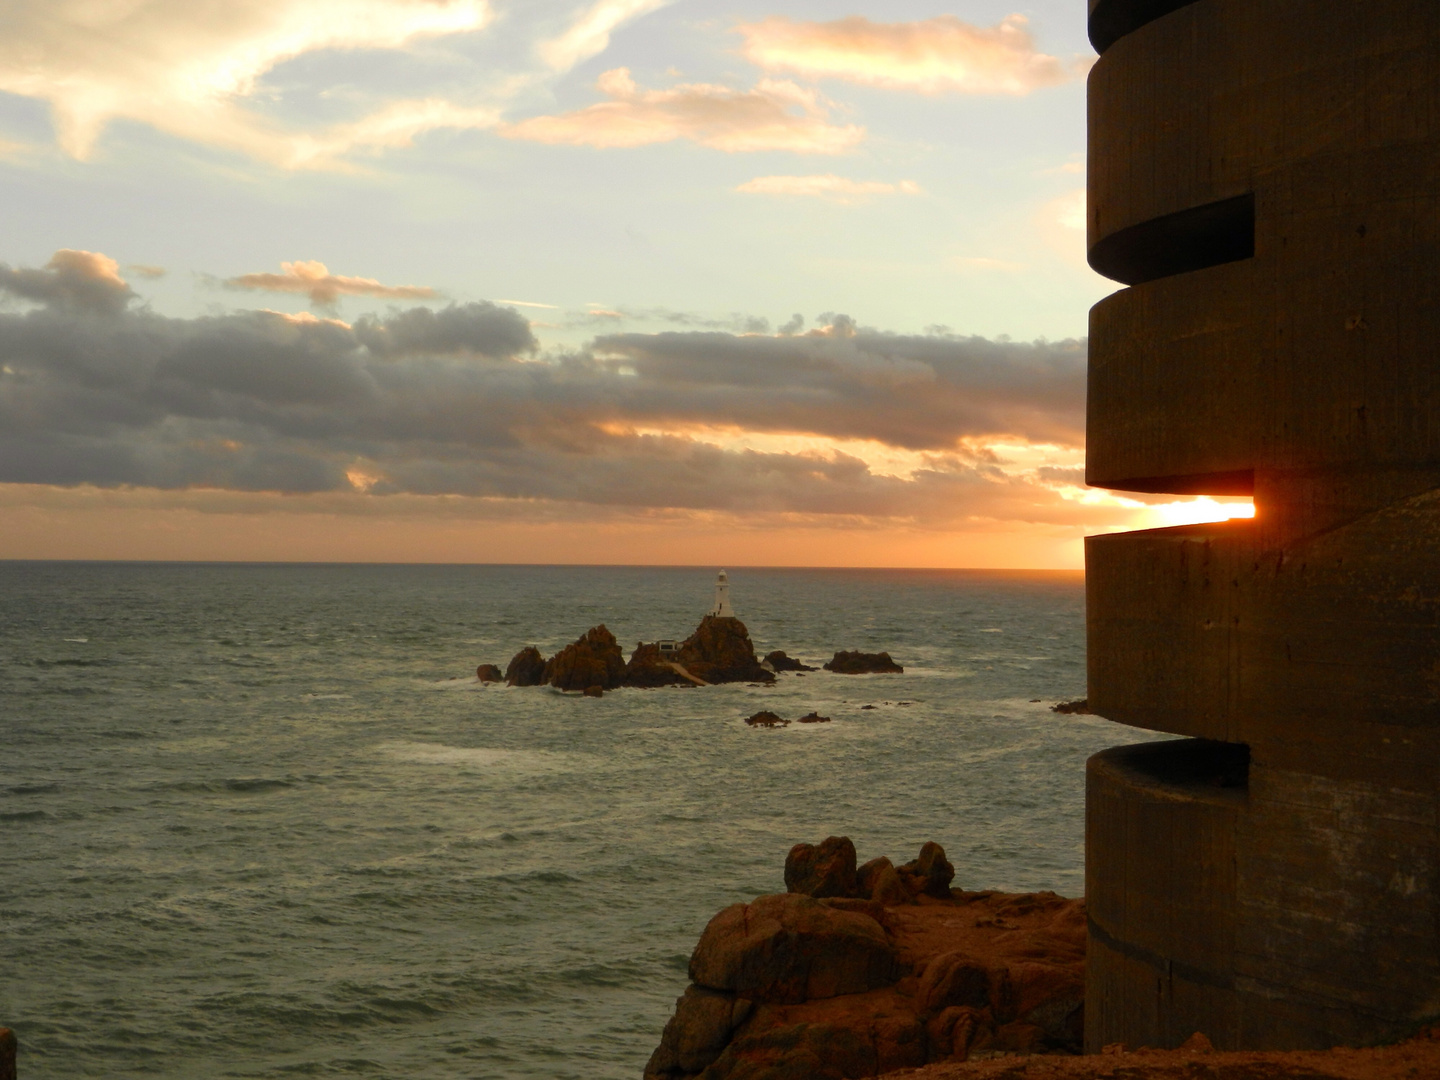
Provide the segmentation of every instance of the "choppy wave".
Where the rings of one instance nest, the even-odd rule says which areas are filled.
[[[1079,578],[751,571],[732,574],[733,597],[759,648],[820,661],[841,647],[890,652],[907,670],[898,677],[782,676],[775,686],[618,693],[596,700],[478,684],[471,673],[536,642],[547,654],[601,620],[624,642],[685,634],[710,600],[713,571],[559,568],[33,565],[0,567],[0,655],[21,658],[0,668],[6,758],[0,821],[20,842],[0,845],[7,937],[5,1023],[19,1031],[27,1080],[101,1076],[404,1076],[413,1080],[634,1080],[685,984],[687,955],[710,915],[733,901],[778,888],[790,844],[849,834],[862,854],[910,858],[923,840],[940,840],[967,884],[1080,891],[1084,757],[1120,738],[1106,721],[1051,715],[1047,704],[1084,694],[1083,607]],[[756,732],[740,719],[764,706],[792,719],[816,709],[834,723]],[[111,657],[66,656],[45,625],[104,644]]]

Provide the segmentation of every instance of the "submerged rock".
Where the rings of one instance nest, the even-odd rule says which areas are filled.
[[[505,674],[506,685],[520,687],[543,685],[546,660],[535,646],[527,646],[514,656],[508,664]]]
[[[803,716],[798,718],[797,722],[802,724],[813,723],[826,723],[831,722],[831,718],[827,716],[821,716],[815,711]]]
[[[768,664],[776,672],[788,671],[805,672],[818,670],[817,668],[807,665],[796,659],[790,658],[783,649],[770,652],[765,656],[764,663]]]
[[[498,667],[492,664],[480,664],[476,670],[476,675],[478,680],[483,683],[498,683],[504,681],[504,676]]]
[[[594,686],[606,690],[618,688],[621,684],[626,667],[622,651],[612,633],[602,624],[592,629],[556,654],[545,667],[544,682],[561,690],[570,691],[587,691]]]
[[[762,710],[745,719],[746,724],[752,726],[773,728],[787,726],[789,722],[783,719],[773,712],[766,710]]]
[[[1090,715],[1091,711],[1088,704],[1088,697],[1075,700],[1057,703],[1051,707],[1051,711],[1068,715]]]
[[[903,673],[904,668],[893,661],[888,652],[868,653],[857,651],[837,651],[831,661],[823,665],[826,670],[842,674],[887,673]]]

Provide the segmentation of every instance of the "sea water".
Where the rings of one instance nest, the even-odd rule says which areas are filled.
[[[23,1078],[293,1076],[637,1078],[685,982],[688,951],[720,907],[782,888],[783,859],[791,844],[848,834],[864,858],[910,859],[927,839],[943,844],[964,887],[1083,892],[1083,761],[1097,749],[1146,736],[1092,717],[1058,716],[1048,706],[1084,693],[1083,582],[1078,574],[731,569],[732,601],[760,653],[777,648],[817,665],[838,649],[888,650],[906,669],[900,676],[782,675],[776,685],[616,691],[601,699],[479,684],[473,670],[535,643],[548,655],[601,621],[631,650],[638,639],[685,638],[711,602],[715,569],[1,563],[0,584],[0,1023],[18,1031]],[[833,722],[764,731],[742,721],[763,707],[791,719],[816,709]]]

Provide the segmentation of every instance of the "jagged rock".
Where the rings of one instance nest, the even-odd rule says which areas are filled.
[[[827,716],[821,716],[815,710],[797,719],[797,723],[826,723],[831,722],[831,718]]]
[[[787,726],[789,722],[783,719],[773,712],[766,710],[762,710],[747,718],[744,723],[751,726],[773,728]]]
[[[649,1080],[847,1080],[978,1054],[1078,1053],[1083,1029],[1084,903],[1050,894],[910,893],[889,859],[871,859],[855,872],[858,897],[814,897],[791,892],[728,908],[710,921],[691,961],[692,993],[682,999],[645,1076]],[[788,885],[799,869],[849,863],[844,838],[832,838],[787,861]],[[949,865],[940,846],[928,843],[907,870],[916,883],[948,881]],[[682,1032],[690,1056],[681,1063]]]
[[[909,902],[911,898],[889,858],[881,856],[870,860],[857,870],[857,885],[859,894],[885,906],[891,906]]]
[[[496,665],[490,664],[482,664],[477,667],[476,671],[477,679],[483,683],[497,683],[504,680],[504,676]]]
[[[506,685],[521,687],[543,685],[546,660],[535,646],[527,646],[514,656],[508,664],[505,674]]]
[[[622,682],[624,686],[638,688],[655,688],[685,683],[684,678],[671,668],[661,654],[656,643],[638,643],[625,669]]]
[[[900,879],[913,894],[922,894],[941,899],[950,899],[950,883],[955,875],[954,868],[946,858],[943,848],[932,840],[923,845],[917,859],[898,868]]]
[[[561,690],[582,691],[597,686],[603,690],[619,688],[625,669],[623,654],[613,635],[603,624],[589,630],[581,637],[557,653],[546,666],[543,681]]]
[[[1091,711],[1088,705],[1088,697],[1075,700],[1057,703],[1051,707],[1051,711],[1068,715],[1090,715]]]
[[[752,1003],[747,999],[691,985],[677,1001],[675,1014],[665,1026],[661,1042],[643,1071],[646,1079],[691,1075],[702,1071],[718,1057],[729,1041],[732,1030],[748,1016]]]
[[[696,677],[708,683],[755,682],[765,683],[774,682],[774,673],[762,667],[757,659],[745,625],[737,618],[706,615],[694,632],[681,646],[675,660]]]
[[[843,910],[802,894],[789,893],[761,897],[749,904],[735,904],[711,919],[692,955],[689,970],[692,981],[701,986],[732,993],[759,1002],[798,1002],[858,993],[889,985],[895,980],[893,951],[880,924],[864,913]]]
[[[764,661],[776,672],[788,671],[803,672],[814,671],[818,668],[807,665],[800,661],[789,657],[784,650],[775,650],[765,656]]]
[[[903,673],[904,668],[892,660],[888,652],[868,653],[857,651],[837,651],[831,661],[823,665],[826,670],[842,674],[887,673]]]
[[[787,855],[784,872],[784,879],[788,892],[803,894],[818,898],[831,897],[855,897],[859,895],[856,870],[856,850],[848,837],[830,836],[817,846],[806,843],[795,844]]]

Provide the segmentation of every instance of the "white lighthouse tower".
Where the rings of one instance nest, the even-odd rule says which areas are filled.
[[[726,617],[731,618],[735,617],[729,599],[729,584],[726,572],[722,569],[718,574],[716,582],[714,607],[708,614],[715,617]]]

